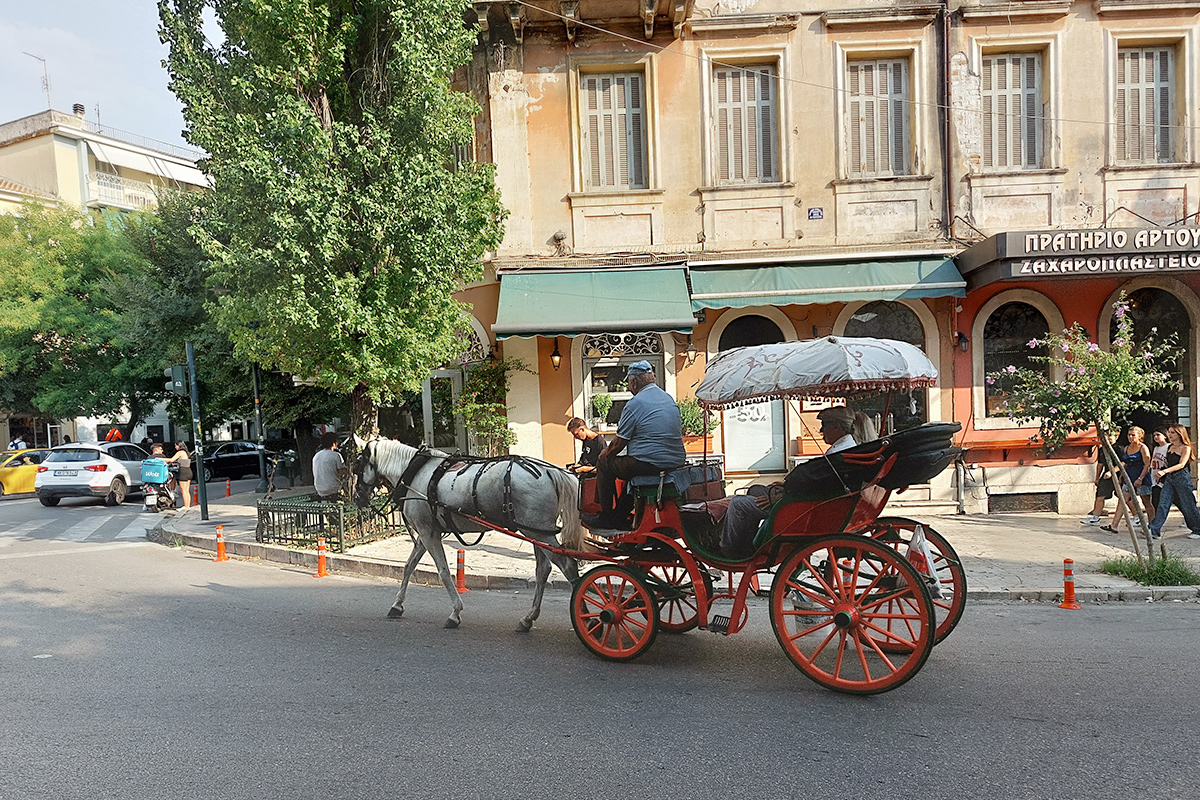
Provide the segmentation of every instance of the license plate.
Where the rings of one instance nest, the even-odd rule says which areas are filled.
[[[55,470],[53,474],[57,477],[74,477],[78,475],[78,470]]]

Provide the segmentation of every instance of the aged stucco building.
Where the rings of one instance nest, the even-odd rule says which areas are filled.
[[[636,357],[657,360],[666,390],[688,397],[707,359],[728,346],[835,333],[891,336],[920,344],[942,371],[941,387],[894,407],[899,425],[935,418],[960,420],[970,453],[961,479],[949,472],[917,496],[961,502],[970,510],[1042,505],[1066,509],[1090,504],[1089,441],[1049,458],[1026,446],[1029,434],[1001,415],[983,380],[984,371],[1017,357],[1030,332],[1080,322],[1104,344],[1114,296],[1123,289],[1194,344],[1196,245],[1161,230],[1189,227],[1200,208],[1197,197],[1195,52],[1200,3],[1181,0],[1040,0],[994,3],[859,2],[840,4],[777,0],[475,2],[480,45],[463,82],[481,101],[475,156],[494,162],[509,217],[504,245],[489,263],[489,279],[463,293],[475,305],[476,335],[535,366],[537,375],[517,374],[509,405],[522,450],[560,463],[573,459],[573,447],[562,425],[571,415],[593,416],[592,396],[606,392],[620,404],[620,365]],[[816,452],[805,410],[764,406],[725,416],[711,446],[723,453],[728,472],[750,476],[786,469],[788,459]],[[1050,255],[1082,264],[1078,270],[1050,272],[1035,258],[1026,272],[990,236],[1062,231],[1064,245],[1049,238]],[[1145,228],[1155,246],[1120,250],[1072,233],[1108,228]],[[1189,354],[1171,414],[1192,425],[1196,368]],[[1152,266],[1091,268],[1087,258],[1163,254]]]

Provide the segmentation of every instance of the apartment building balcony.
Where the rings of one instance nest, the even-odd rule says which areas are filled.
[[[90,172],[87,176],[87,198],[86,205],[90,207],[107,206],[131,210],[151,210],[157,207],[157,199],[159,188],[153,184],[126,178],[114,174]]]

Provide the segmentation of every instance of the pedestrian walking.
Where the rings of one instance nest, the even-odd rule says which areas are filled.
[[[1121,453],[1122,464],[1132,491],[1126,491],[1124,482],[1120,485],[1126,500],[1126,508],[1123,512],[1120,503],[1114,512],[1112,521],[1101,529],[1115,533],[1122,517],[1128,516],[1128,523],[1131,530],[1140,530],[1141,524],[1137,517],[1137,498],[1141,498],[1147,519],[1153,519],[1157,507],[1151,507],[1151,481],[1149,477],[1150,471],[1151,454],[1144,442],[1144,430],[1136,425],[1130,427],[1127,433],[1128,442]]]
[[[1107,466],[1103,456],[1102,447],[1097,446],[1096,477],[1094,481],[1096,487],[1094,504],[1091,515],[1080,521],[1082,525],[1101,526],[1104,514],[1105,502],[1114,496],[1114,485],[1112,474]],[[1108,432],[1108,438],[1109,444],[1115,446],[1119,435],[1115,432]]]
[[[1167,452],[1170,446],[1165,430],[1157,428],[1152,435],[1153,446],[1151,460],[1151,480],[1152,484],[1151,503],[1156,512],[1160,498],[1162,489],[1161,471],[1166,465]]]
[[[1160,473],[1163,483],[1162,491],[1154,520],[1150,524],[1151,536],[1159,539],[1172,503],[1178,499],[1191,539],[1200,539],[1200,509],[1197,508],[1189,466],[1192,455],[1191,441],[1186,430],[1182,425],[1174,424],[1168,427],[1167,436],[1170,445],[1167,452],[1166,465]]]

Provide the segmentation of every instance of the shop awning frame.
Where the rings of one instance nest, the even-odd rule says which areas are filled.
[[[498,314],[492,329],[499,340],[511,337],[561,336],[572,337],[586,334],[636,332],[645,333],[690,332],[696,324],[683,264],[666,267],[608,267],[592,269],[534,270],[501,274]]]
[[[748,307],[768,305],[796,305],[839,302],[913,299],[935,297],[965,297],[966,283],[958,272],[951,257],[937,257],[848,262],[790,263],[710,268],[692,265],[692,310]]]

